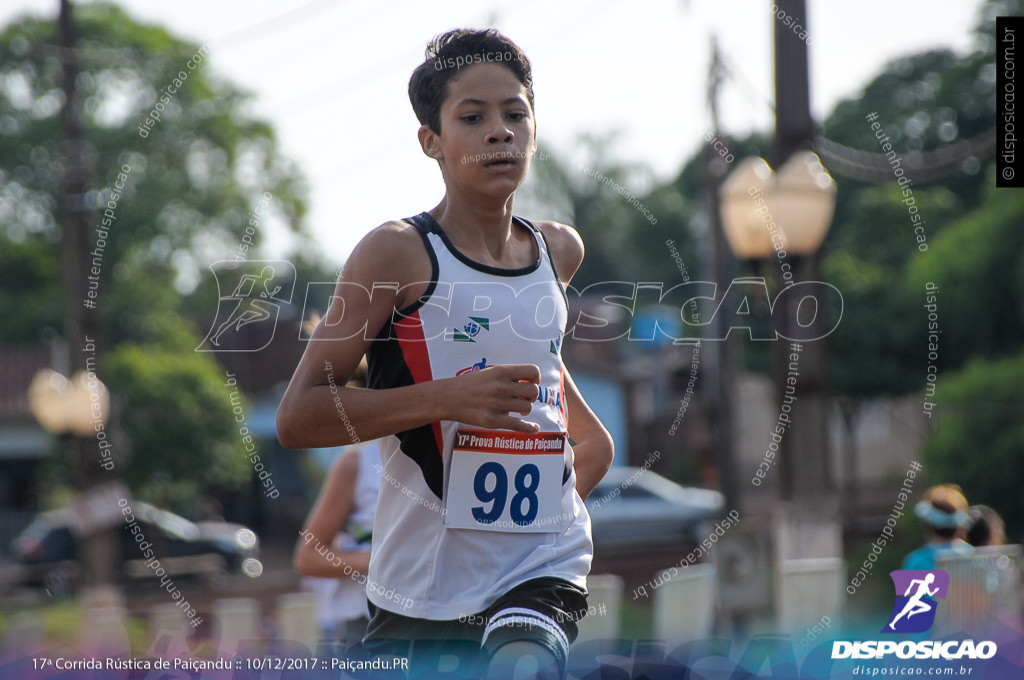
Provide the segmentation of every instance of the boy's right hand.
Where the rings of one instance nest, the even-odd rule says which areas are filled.
[[[451,405],[452,420],[487,429],[506,429],[526,433],[537,433],[540,429],[540,425],[511,415],[515,413],[523,415],[529,414],[539,394],[540,368],[532,364],[506,364],[492,366],[484,369],[463,374],[449,379],[449,390],[445,397]]]

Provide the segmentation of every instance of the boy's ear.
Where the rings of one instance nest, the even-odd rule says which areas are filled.
[[[434,132],[429,126],[423,125],[418,129],[418,137],[423,153],[427,156],[435,160],[440,160],[442,155],[438,133]]]

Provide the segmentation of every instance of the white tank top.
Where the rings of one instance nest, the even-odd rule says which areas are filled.
[[[370,536],[373,526],[378,497],[379,484],[381,477],[381,458],[378,440],[360,443],[359,454],[359,469],[354,492],[354,503],[346,525],[343,529],[346,535],[345,550],[368,549],[367,540]]]
[[[588,512],[576,491],[572,448],[565,442],[563,455],[518,456],[550,447],[567,430],[560,349],[568,313],[565,293],[557,277],[543,234],[533,224],[515,217],[515,226],[532,234],[539,254],[534,264],[518,269],[502,269],[479,264],[459,252],[428,213],[405,220],[417,227],[432,263],[432,283],[416,304],[395,313],[368,351],[368,381],[370,388],[390,388],[444,378],[498,364],[535,364],[541,368],[540,395],[526,419],[540,424],[543,443],[505,431],[482,432],[453,421],[441,421],[381,439],[382,477],[373,537],[367,598],[378,607],[411,617],[448,620],[479,612],[516,585],[537,577],[557,577],[585,588],[593,553]],[[479,464],[495,450],[506,464]],[[539,465],[518,463],[534,459]]]
[[[346,524],[332,542],[332,549],[345,551],[366,550],[370,548],[369,540],[373,525],[381,476],[380,452],[377,440],[359,444],[359,468],[354,492],[353,507]],[[316,609],[318,621],[322,627],[329,628],[343,622],[367,616],[365,588],[355,579],[343,576],[333,578],[305,577],[304,582],[306,588],[317,595]]]

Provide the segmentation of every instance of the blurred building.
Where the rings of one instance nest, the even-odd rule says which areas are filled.
[[[32,378],[38,370],[52,366],[50,348],[43,345],[23,346],[0,346],[0,555],[6,555],[10,541],[30,520],[38,505],[36,492],[41,482],[41,463],[54,449],[52,439],[37,422],[30,411],[27,394]]]
[[[590,341],[568,338],[562,347],[565,361],[585,399],[609,430],[616,444],[615,465],[644,465],[656,450],[662,454],[650,468],[677,482],[722,490],[712,419],[710,340],[695,352],[692,345],[673,345],[670,337],[657,332],[654,341]],[[839,497],[846,532],[877,531],[891,509],[891,483],[903,478],[928,434],[920,413],[920,399],[917,395],[896,399],[879,399],[861,404],[852,432],[848,433],[835,403],[828,406],[828,451],[824,451],[834,488],[843,490]],[[737,370],[734,398],[733,464],[739,504],[745,515],[769,513],[778,496],[777,475],[768,474],[760,487],[749,482],[766,454],[780,409],[771,377]],[[659,309],[637,314],[631,325],[636,338],[651,337],[650,325],[655,322],[677,336],[679,331]],[[573,300],[569,318],[607,319],[611,318],[601,299]]]

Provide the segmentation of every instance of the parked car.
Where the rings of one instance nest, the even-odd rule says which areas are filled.
[[[239,573],[254,577],[262,574],[262,565],[258,559],[259,547],[258,537],[251,529],[238,524],[215,521],[192,522],[176,514],[140,501],[134,501],[131,507],[146,545],[151,545],[152,554],[147,556],[140,547],[141,542],[125,523],[119,531],[120,554],[119,577],[122,581],[156,578],[155,567],[160,566],[171,576],[201,576],[213,583],[221,582],[230,573]],[[72,530],[73,510],[68,507],[40,513],[11,543],[15,560],[23,567],[24,582],[29,585],[40,585],[56,591],[69,591],[80,570],[78,545]]]
[[[595,551],[636,551],[697,544],[705,537],[712,520],[724,512],[724,496],[716,491],[693,487],[684,487],[648,469],[629,466],[612,467],[587,499],[586,505],[591,516]]]

